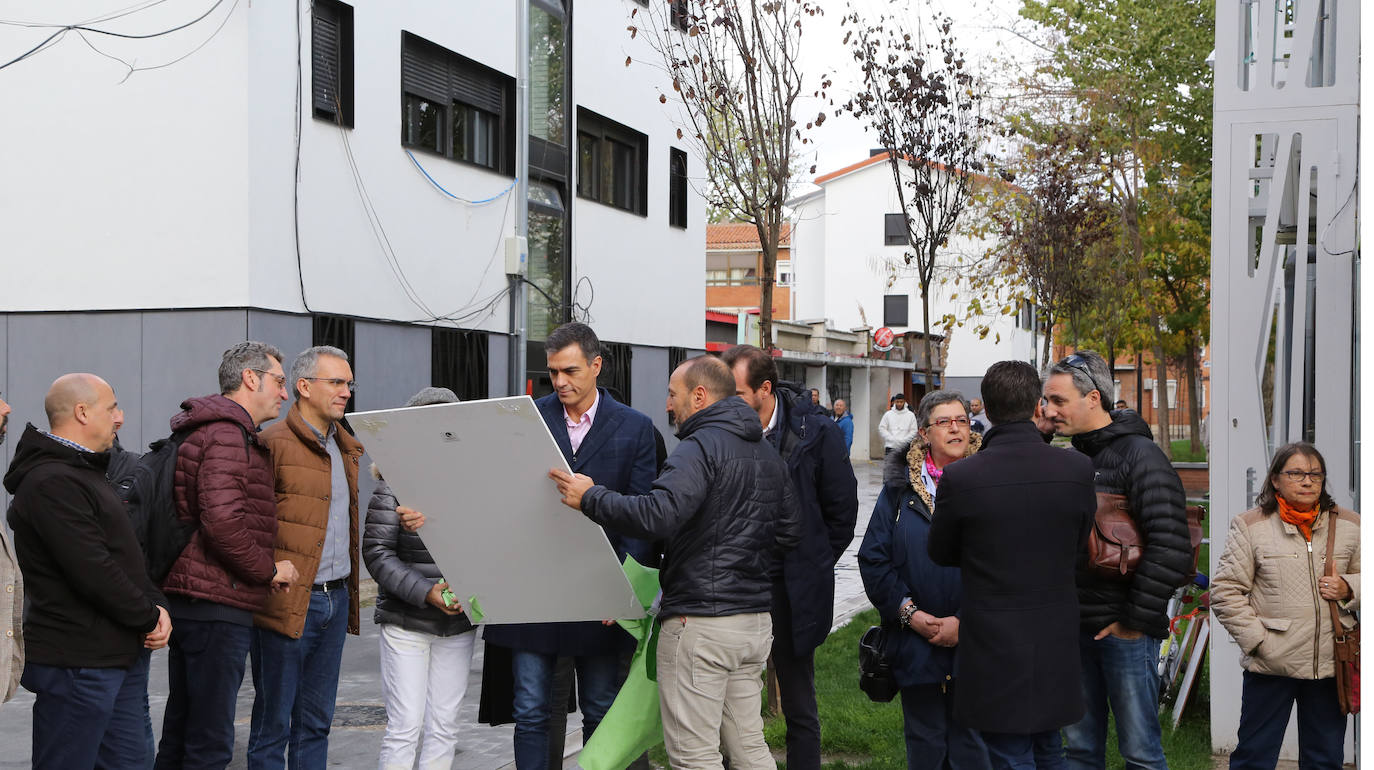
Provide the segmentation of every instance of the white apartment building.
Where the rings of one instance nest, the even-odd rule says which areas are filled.
[[[130,7],[115,0],[76,0],[60,4],[0,2],[0,18],[50,26],[0,25],[0,66],[0,93],[7,119],[0,122],[4,184],[0,191],[0,385],[17,421],[41,422],[43,393],[56,375],[75,370],[97,372],[112,383],[128,416],[122,442],[136,448],[167,433],[169,417],[184,397],[214,392],[220,352],[245,337],[273,342],[290,356],[312,344],[330,343],[350,351],[358,385],[354,408],[395,407],[423,385],[447,385],[469,399],[508,393],[511,311],[504,255],[523,205],[529,213],[528,381],[540,394],[545,333],[568,317],[589,322],[609,345],[605,380],[669,434],[662,407],[671,363],[702,347],[704,206],[686,179],[701,175],[659,99],[651,50],[625,30],[635,0],[529,0],[529,200],[517,200],[522,15],[519,3],[479,3],[195,0]]]
[[[923,332],[921,297],[913,269],[904,267],[905,231],[886,153],[876,151],[871,157],[814,179],[819,189],[793,199],[792,298],[794,319],[824,319],[837,329],[876,329],[887,326],[900,336],[907,332]],[[955,327],[947,344],[943,376],[937,371],[935,385],[960,390],[966,397],[976,397],[986,367],[1000,360],[1017,359],[1037,363],[1043,335],[1036,333],[1033,308],[1026,306],[1014,315],[986,314]],[[938,268],[930,306],[931,335],[943,335],[939,322],[947,313],[963,319],[967,314],[966,303],[953,296],[957,291],[944,283]],[[955,237],[945,252],[951,254],[982,254],[986,245],[965,237]],[[924,374],[919,366],[910,374],[913,385],[924,388]],[[974,330],[975,321],[989,324],[991,331],[982,339]],[[938,342],[932,341],[939,362]]]

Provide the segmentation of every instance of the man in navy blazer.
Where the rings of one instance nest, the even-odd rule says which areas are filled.
[[[602,367],[601,345],[592,328],[580,323],[568,323],[551,332],[544,345],[555,393],[536,400],[536,405],[574,473],[589,475],[606,488],[628,495],[648,494],[656,474],[656,445],[651,418],[618,402],[595,382]],[[591,621],[487,626],[483,636],[487,643],[512,649],[514,743],[517,770],[545,769],[548,765],[555,667],[559,656],[574,658],[584,741],[591,735],[609,708],[621,684],[619,657],[633,650],[633,638],[615,623]],[[652,544],[604,530],[619,559],[630,555],[643,565],[657,566]]]

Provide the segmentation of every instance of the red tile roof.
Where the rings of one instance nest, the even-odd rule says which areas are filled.
[[[747,223],[707,224],[706,249],[725,249],[756,250],[761,249],[756,225]],[[791,223],[782,223],[779,246],[790,247]]]
[[[889,157],[889,152],[881,152],[861,161],[817,177],[812,182],[818,185],[847,174],[878,163],[887,161]],[[985,174],[974,172],[962,172],[971,177],[987,182],[996,183],[1000,181]],[[944,171],[948,170],[945,165],[937,162],[930,163],[938,169]]]

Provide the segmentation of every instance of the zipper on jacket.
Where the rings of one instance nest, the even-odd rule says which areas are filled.
[[[1321,601],[1317,587],[1317,582],[1314,578],[1312,582],[1314,602],[1314,612],[1316,623],[1315,627],[1316,631],[1313,643],[1313,679],[1319,678],[1319,662],[1320,646],[1322,637],[1321,630],[1322,621],[1321,606]],[[1312,542],[1309,538],[1307,545],[1310,578],[1316,574]]]

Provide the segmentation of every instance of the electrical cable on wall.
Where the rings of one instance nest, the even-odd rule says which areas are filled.
[[[155,38],[188,28],[210,16],[226,0],[216,0],[212,6],[201,15],[189,21],[171,28],[152,33],[142,34],[120,33],[91,26],[87,23],[79,23],[60,26],[50,35],[37,45],[14,58],[0,65],[1,70],[25,60],[60,41],[69,32],[74,31],[87,32],[125,39],[138,40]],[[44,27],[50,25],[29,24],[17,22],[0,22],[13,26]],[[104,21],[129,15],[135,10],[112,17]],[[142,10],[153,6],[149,5],[136,10]]]
[[[407,149],[406,153],[414,165],[435,188],[448,197],[465,204],[475,206],[487,205],[498,200],[510,192],[515,187],[519,180],[518,178],[513,179],[509,185],[500,192],[490,197],[479,200],[468,200],[452,193],[439,184],[419,162],[412,152]]]

